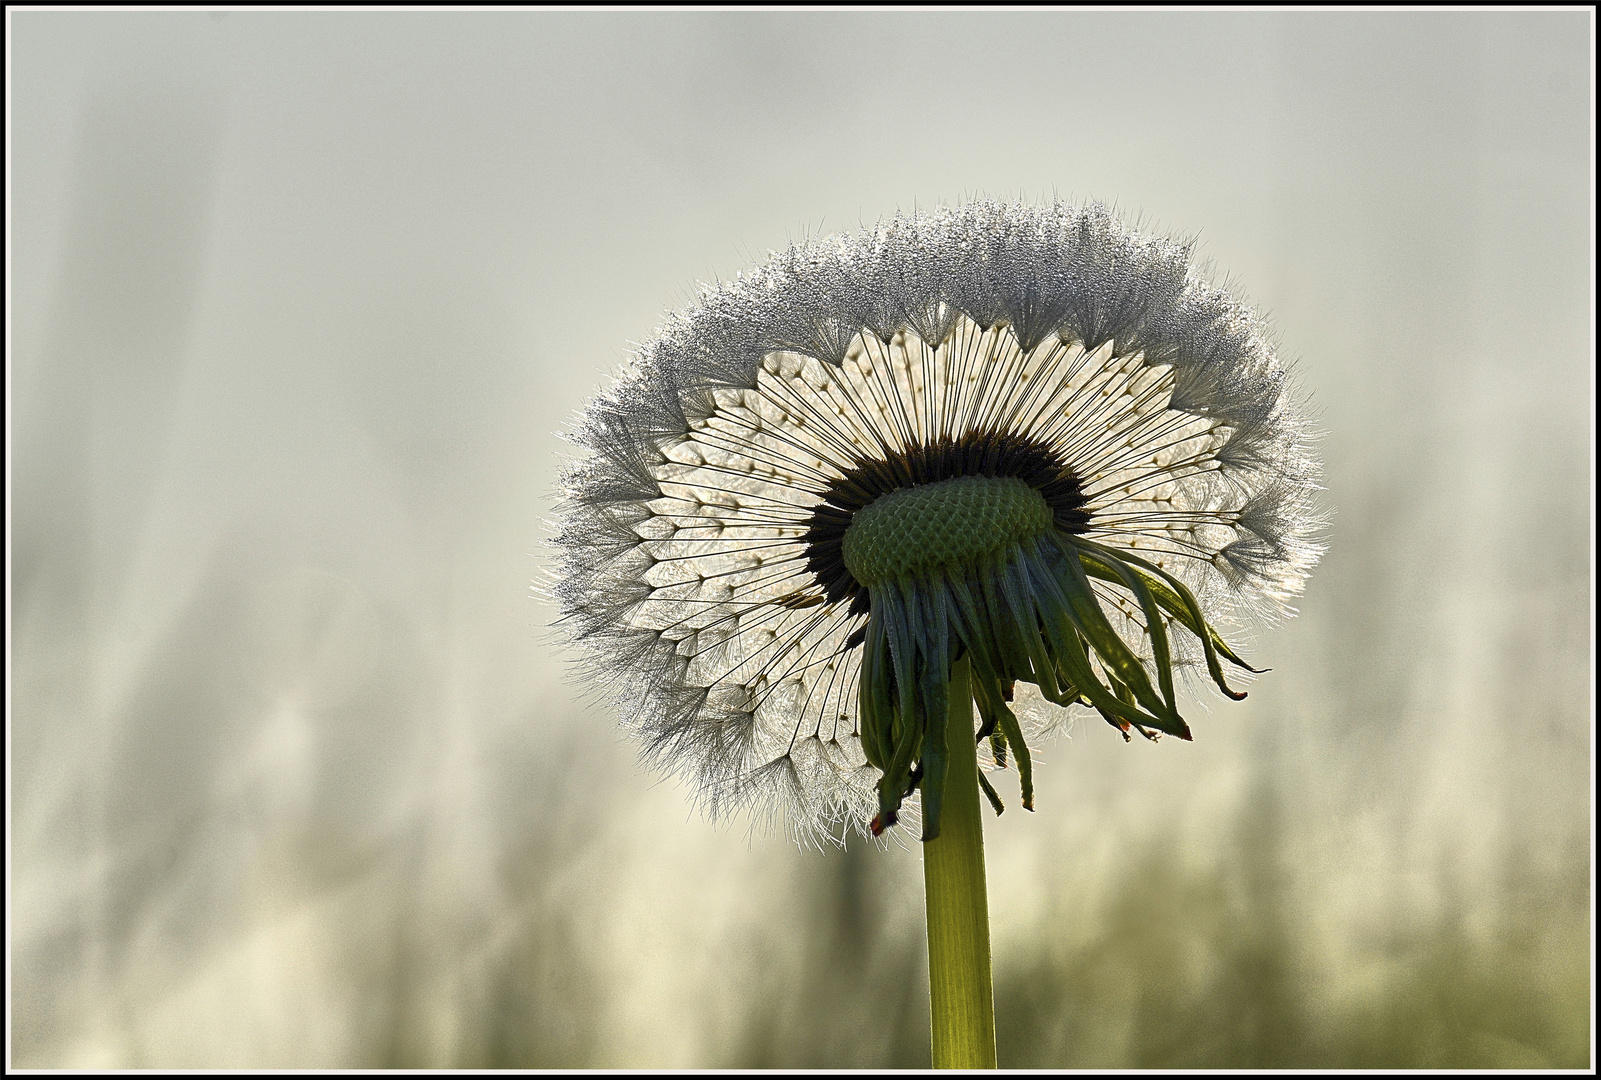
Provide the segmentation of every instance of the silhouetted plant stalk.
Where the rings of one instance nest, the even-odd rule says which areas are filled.
[[[968,662],[964,659],[953,666],[950,685],[949,730],[950,764],[946,779],[945,806],[940,836],[923,845],[929,967],[932,1062],[935,1068],[996,1068],[996,1054],[991,957],[982,823],[979,807],[979,778],[969,683]]]

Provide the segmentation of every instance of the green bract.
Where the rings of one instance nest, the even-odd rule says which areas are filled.
[[[871,596],[860,689],[861,739],[867,760],[882,772],[874,833],[895,822],[903,798],[922,789],[925,841],[938,835],[946,757],[947,686],[951,664],[965,653],[972,663],[972,690],[982,720],[976,738],[990,737],[997,764],[1005,764],[1007,746],[1014,747],[1025,808],[1033,809],[1031,754],[1010,706],[1016,681],[1034,683],[1049,702],[1090,706],[1127,736],[1131,728],[1153,739],[1158,731],[1190,739],[1175,699],[1169,619],[1195,636],[1217,687],[1235,700],[1246,696],[1225,684],[1218,656],[1250,671],[1207,622],[1189,589],[1177,578],[1131,553],[1114,551],[1058,530],[1014,486],[986,477],[984,482],[956,481],[899,490],[862,511],[852,528],[871,528],[873,570],[895,565],[901,572],[864,579]],[[1144,662],[1114,629],[1090,583],[1091,577],[1118,587],[1144,618],[1151,657]],[[998,813],[1002,802],[982,773],[979,780]],[[971,533],[970,522],[990,520],[988,532]],[[846,561],[853,571],[851,535],[846,533]],[[861,518],[880,506],[868,525]]]

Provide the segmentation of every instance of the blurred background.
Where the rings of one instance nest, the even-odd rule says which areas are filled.
[[[1332,544],[1293,621],[1257,634],[1247,655],[1270,669],[1242,705],[1197,709],[1195,743],[1127,744],[1096,717],[1042,748],[1037,810],[988,825],[1000,1063],[1012,1067],[1580,1066],[1591,1061],[1592,17],[1589,13],[431,14],[11,13],[10,1046],[14,1065],[39,1067],[918,1066],[929,1062],[921,883],[916,845],[819,853],[696,813],[683,783],[646,774],[608,715],[579,699],[537,596],[564,426],[670,309],[787,242],[970,196],[1103,198],[1152,227],[1199,234],[1202,253],[1272,318],[1323,429]]]

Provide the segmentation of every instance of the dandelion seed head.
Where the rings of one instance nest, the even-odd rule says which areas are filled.
[[[922,726],[944,703],[950,663],[970,657],[981,726],[1001,762],[1009,743],[1030,804],[1028,742],[1058,722],[1008,704],[1020,680],[1057,705],[1088,705],[1125,733],[1188,735],[1172,689],[1172,671],[1203,671],[1229,696],[1218,658],[1245,667],[1214,628],[1285,613],[1320,554],[1316,459],[1268,331],[1253,311],[1204,279],[1186,242],[1132,231],[1101,204],[1032,206],[986,202],[896,217],[860,234],[796,244],[674,314],[613,385],[591,404],[571,436],[583,454],[561,478],[555,594],[587,677],[642,741],[647,761],[688,776],[712,817],[743,808],[779,816],[794,836],[811,843],[910,819],[935,834],[943,755]]]

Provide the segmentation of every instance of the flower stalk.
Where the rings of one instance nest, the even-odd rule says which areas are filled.
[[[927,928],[929,955],[932,1061],[934,1068],[995,1069],[996,1056],[988,909],[976,746],[968,660],[965,656],[952,665],[949,685],[947,733],[948,758],[940,836],[923,844]]]
[[[896,217],[860,234],[800,245],[705,293],[645,345],[620,381],[593,402],[571,437],[586,453],[563,473],[554,593],[569,637],[587,650],[582,671],[642,742],[646,760],[684,774],[713,818],[742,807],[781,818],[800,842],[843,844],[848,829],[876,837],[900,823],[922,828],[935,1066],[993,1069],[996,1056],[979,790],[999,814],[1001,798],[977,767],[976,742],[988,739],[998,768],[1015,762],[1021,807],[1035,808],[1030,739],[1046,733],[1038,710],[1012,708],[1020,687],[1057,706],[1093,709],[1124,736],[1191,738],[1174,672],[1204,674],[1229,699],[1245,696],[1224,680],[1224,664],[1255,673],[1223,638],[1228,627],[1285,613],[1322,551],[1316,455],[1265,321],[1202,274],[1189,240],[1138,234],[1102,205],[980,203]]]

